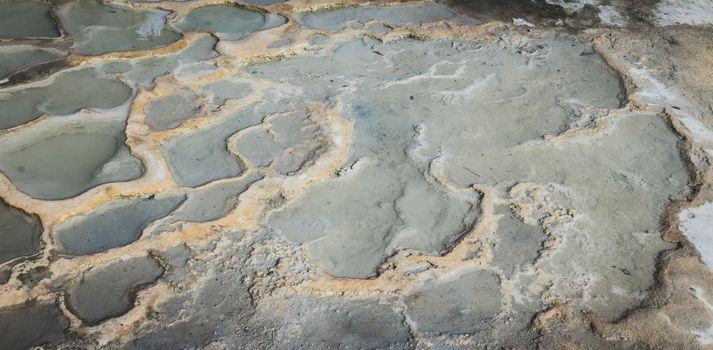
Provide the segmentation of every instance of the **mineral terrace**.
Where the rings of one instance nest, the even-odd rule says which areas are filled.
[[[713,349],[713,0],[483,0],[405,1],[317,0],[174,0],[0,0],[0,349],[570,349]]]

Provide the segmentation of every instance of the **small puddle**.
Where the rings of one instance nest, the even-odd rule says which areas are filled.
[[[51,5],[48,3],[28,0],[18,1],[5,1],[0,1],[0,8],[0,39],[44,38],[58,37],[60,35],[55,22],[50,15]]]
[[[57,126],[51,125],[36,129],[32,134],[28,134],[23,137],[15,137],[4,140],[4,146],[0,151],[0,169],[13,183],[21,191],[35,198],[53,200],[70,198],[98,185],[109,182],[124,181],[139,177],[143,170],[142,162],[130,154],[127,147],[124,143],[123,124],[106,122],[91,122],[83,120]]]
[[[156,260],[149,256],[142,256],[110,263],[100,268],[91,270],[83,274],[81,280],[75,281],[75,285],[67,290],[67,300],[69,309],[87,324],[97,324],[107,319],[121,315],[133,308],[137,292],[140,288],[156,281],[163,274],[164,269]]]
[[[177,23],[176,27],[180,32],[201,31],[207,31],[215,34],[220,38],[226,40],[238,40],[251,33],[261,30],[276,27],[286,23],[286,18],[268,13],[263,13],[241,7],[228,5],[212,5],[198,8],[192,11],[184,18]]]
[[[3,243],[0,246],[0,264],[1,264],[19,257],[32,255],[37,252],[40,246],[42,231],[42,226],[38,217],[27,213],[17,208],[11,206],[0,199],[0,239]]]
[[[131,95],[131,89],[124,83],[116,79],[102,76],[92,68],[59,73],[43,81],[27,86],[12,88],[5,91],[0,90],[0,130],[14,127],[31,121],[44,114],[52,116],[60,116],[67,115],[77,112],[83,108],[91,108],[106,109],[116,107],[128,100]]]
[[[66,31],[76,42],[75,51],[82,54],[94,55],[109,52],[144,50],[168,45],[180,39],[181,35],[166,25],[166,16],[169,12],[161,10],[137,10],[126,7],[106,5],[98,0],[79,0],[59,7],[57,13]]]
[[[69,219],[64,221],[54,229],[53,237],[58,245],[59,253],[73,255],[87,255],[126,245],[136,240],[140,237],[145,226],[157,219],[165,216],[174,210],[186,199],[184,195],[163,195],[140,198],[123,198],[115,199],[98,207],[92,211]]]
[[[59,50],[35,47],[30,45],[9,45],[7,46],[0,46],[0,54],[3,58],[3,62],[0,65],[0,82],[11,74],[36,64],[51,62],[68,56],[65,52]]]
[[[27,349],[39,346],[55,345],[66,338],[64,332],[69,326],[69,322],[60,309],[56,304],[49,302],[45,302],[29,301],[29,302],[5,309],[0,309],[0,348],[5,349]]]

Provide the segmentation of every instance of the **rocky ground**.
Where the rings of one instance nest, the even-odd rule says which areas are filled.
[[[713,87],[713,2],[709,0],[507,0],[369,2],[349,0],[152,1],[88,0],[51,2],[0,0],[0,239],[0,348],[215,349],[698,349],[713,348]]]

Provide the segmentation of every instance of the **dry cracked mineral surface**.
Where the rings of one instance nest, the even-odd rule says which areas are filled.
[[[712,349],[713,342],[713,0],[450,0],[436,1],[288,0],[54,0],[0,0],[0,349]]]

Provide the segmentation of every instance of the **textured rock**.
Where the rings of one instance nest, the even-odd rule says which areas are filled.
[[[186,120],[197,117],[201,107],[195,103],[197,96],[188,90],[183,90],[178,93],[173,95],[162,96],[152,100],[145,106],[146,120],[146,124],[151,128],[155,130],[165,130],[173,128],[179,125]]]
[[[375,299],[355,300],[338,300],[331,298],[315,298],[299,296],[295,296],[285,300],[281,299],[271,300],[266,304],[271,312],[279,311],[280,317],[271,316],[280,332],[276,337],[277,341],[275,345],[276,349],[336,349],[345,348],[368,349],[408,349],[410,342],[410,335],[406,326],[404,317],[393,309],[393,305]]]
[[[497,0],[413,3],[324,0],[251,1],[243,2],[133,0],[125,1],[77,0],[54,2],[0,0],[0,53],[8,57],[0,65],[0,123],[0,230],[6,243],[0,253],[0,348],[85,348],[134,349],[197,348],[292,349],[350,349],[709,348],[713,326],[713,288],[706,225],[713,196],[710,171],[713,158],[713,124],[710,120],[712,40],[703,1]]]
[[[344,24],[349,21],[365,21],[378,20],[390,25],[416,25],[445,19],[453,21],[455,23],[475,23],[472,19],[464,16],[460,16],[455,12],[447,7],[440,4],[432,3],[422,3],[424,4],[409,5],[394,7],[366,6],[341,8],[332,10],[316,12],[308,12],[297,16],[297,20],[306,27],[320,29],[334,32],[344,28]]]
[[[463,272],[445,281],[420,285],[413,288],[405,297],[405,302],[408,308],[408,315],[414,320],[417,330],[427,333],[464,333],[475,332],[501,311],[501,302],[500,281],[497,276],[489,272],[481,270]]]

